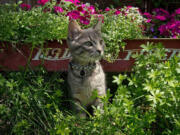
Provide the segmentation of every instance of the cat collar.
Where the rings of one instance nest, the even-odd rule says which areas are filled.
[[[84,66],[82,65],[75,64],[71,62],[70,61],[70,67],[74,70],[76,70],[80,71],[80,76],[82,77],[87,76],[90,72],[91,74],[91,71],[95,68],[96,64],[95,63]]]

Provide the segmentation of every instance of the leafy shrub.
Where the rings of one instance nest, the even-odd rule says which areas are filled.
[[[101,11],[93,6],[88,4],[79,3],[78,1],[72,1],[64,0],[59,3],[57,3],[53,0],[51,2],[47,0],[43,1],[39,0],[39,5],[31,8],[29,5],[17,3],[19,4],[0,5],[0,41],[6,41],[14,43],[22,43],[29,44],[35,46],[43,45],[46,41],[51,40],[56,40],[60,41],[67,38],[67,31],[68,23],[69,19],[73,19],[77,20],[82,27],[85,28],[89,27],[97,23],[98,17],[104,18],[104,23],[102,27],[103,37],[107,46],[106,47],[106,59],[111,60],[117,57],[120,49],[120,44],[122,48],[126,45],[122,40],[128,39],[143,38],[142,29],[142,24],[144,20],[138,9],[133,7],[125,7],[121,9],[109,9],[109,11]]]
[[[166,49],[163,48],[161,44],[150,44],[146,45],[142,45],[143,50],[144,54],[135,54],[136,62],[131,75],[126,74],[122,75],[114,76],[114,83],[116,83],[118,87],[116,92],[110,103],[109,99],[111,96],[108,91],[107,97],[101,97],[105,105],[103,110],[104,114],[100,108],[95,108],[95,115],[90,117],[88,120],[82,120],[72,116],[68,116],[68,120],[65,120],[66,126],[70,129],[72,134],[98,134],[107,135],[111,134],[124,135],[143,135],[178,134],[180,130],[180,124],[179,126],[180,116],[180,97],[178,96],[180,93],[180,57],[175,57],[168,61],[162,61],[166,56]]]
[[[34,45],[40,45],[44,44],[47,40],[57,40],[61,41],[61,40],[66,38],[67,32],[67,27],[68,21],[67,17],[61,14],[53,14],[50,12],[45,12],[46,7],[34,7],[30,10],[26,11],[19,8],[19,4],[13,4],[15,5],[9,4],[11,5],[0,5],[0,27],[1,31],[0,32],[0,40],[3,41],[7,41],[15,43],[28,43]],[[50,6],[48,10],[52,10]]]
[[[144,54],[137,54],[133,56],[137,60],[133,69],[133,73],[129,76],[125,75],[120,75],[113,78],[115,78],[114,82],[118,84],[118,89],[112,104],[116,108],[116,112],[121,109],[125,113],[120,112],[120,119],[124,119],[124,123],[127,124],[125,128],[125,133],[132,134],[178,134],[180,130],[180,124],[179,126],[180,116],[180,97],[178,96],[180,93],[180,57],[175,57],[169,61],[162,61],[166,56],[166,50],[159,44],[154,45],[150,44],[146,46],[142,44]],[[124,85],[122,84],[125,79],[128,80],[128,85]]]
[[[139,39],[144,37],[142,33],[142,30],[140,26],[142,25],[143,21],[144,21],[137,8],[129,7],[125,7],[120,10],[115,10],[117,11],[111,10],[105,13],[104,18],[104,23],[102,29],[102,31],[105,43],[106,43],[106,50],[105,48],[106,58],[107,60],[111,60],[115,58],[119,55],[119,52],[120,48],[124,48],[126,44],[125,43],[123,40],[128,39]],[[117,13],[116,14],[116,15],[113,14]],[[117,12],[118,11],[120,12]],[[125,15],[126,14],[128,15]]]
[[[71,134],[75,135],[80,134],[105,135],[113,134],[118,135],[161,135],[178,134],[180,130],[180,96],[179,98],[180,90],[180,57],[175,57],[168,61],[162,61],[166,56],[166,49],[164,49],[160,43],[155,45],[150,43],[147,45],[142,45],[142,50],[144,53],[138,54],[138,53],[133,56],[136,60],[135,65],[131,74],[127,74],[115,76],[113,82],[117,85],[117,89],[113,96],[112,96],[108,90],[106,97],[100,97],[104,103],[104,107],[103,110],[93,107],[94,111],[94,115],[88,113],[90,118],[85,119],[81,119],[71,114],[71,112],[67,110],[67,106],[63,107],[67,97],[63,96],[67,90],[67,85],[64,88],[60,74],[56,73],[48,73],[43,70],[34,72],[30,71],[22,72],[1,73],[0,78],[0,132],[7,134],[24,134],[26,135],[31,134],[42,135],[40,134],[61,135],[59,134],[66,135]]]
[[[53,127],[54,129],[55,120],[53,115],[57,112],[60,116],[62,110],[66,110],[62,106],[62,91],[63,87],[61,85],[63,81],[60,77],[60,74],[56,73],[48,73],[43,70],[36,72],[29,71],[23,72],[16,72],[4,73],[0,74],[0,132],[2,133],[22,135],[25,134],[25,135],[32,134],[47,134]]]

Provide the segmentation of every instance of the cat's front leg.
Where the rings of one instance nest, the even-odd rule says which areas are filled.
[[[73,97],[73,108],[72,109],[75,114],[79,117],[82,118],[86,118],[86,114],[85,109],[86,111],[86,105],[85,107],[77,97],[77,93],[76,96]]]

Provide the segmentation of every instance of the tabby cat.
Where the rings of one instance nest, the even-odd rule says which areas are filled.
[[[102,57],[104,53],[104,49],[105,45],[103,40],[101,36],[101,27],[102,19],[100,19],[96,25],[90,28],[86,29],[81,29],[80,27],[75,20],[71,20],[69,23],[68,30],[68,34],[67,43],[72,57],[69,64],[68,71],[68,82],[70,87],[70,91],[69,92],[72,99],[74,103],[72,109],[81,117],[86,117],[86,113],[84,112],[82,108],[87,109],[88,106],[90,106],[94,105],[95,107],[100,106],[102,109],[103,105],[103,104],[99,98],[93,98],[93,94],[95,90],[99,96],[103,96],[106,95],[105,75],[99,61]]]

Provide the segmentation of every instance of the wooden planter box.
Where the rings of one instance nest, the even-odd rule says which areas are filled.
[[[47,45],[45,45],[44,49],[38,48],[34,48],[33,51],[26,45],[20,46],[14,46],[10,44],[2,42],[0,42],[0,71],[18,71],[21,67],[25,67],[29,66],[33,68],[37,66],[42,65],[49,71],[67,71],[68,64],[70,57],[70,55],[65,41],[60,45],[58,42],[54,41],[50,43],[49,41]],[[168,53],[167,60],[171,59],[174,55],[176,55],[180,54],[180,39],[136,39],[134,40],[124,40],[127,44],[125,48],[125,51],[119,53],[119,57],[112,63],[108,63],[107,61],[103,60],[101,62],[103,66],[105,72],[120,72],[131,71],[132,65],[133,67],[134,59],[130,56],[132,56],[132,54],[137,52],[141,53],[141,49],[140,46],[141,44],[145,44],[148,42],[152,42],[156,43],[161,42],[168,50],[167,55]]]

